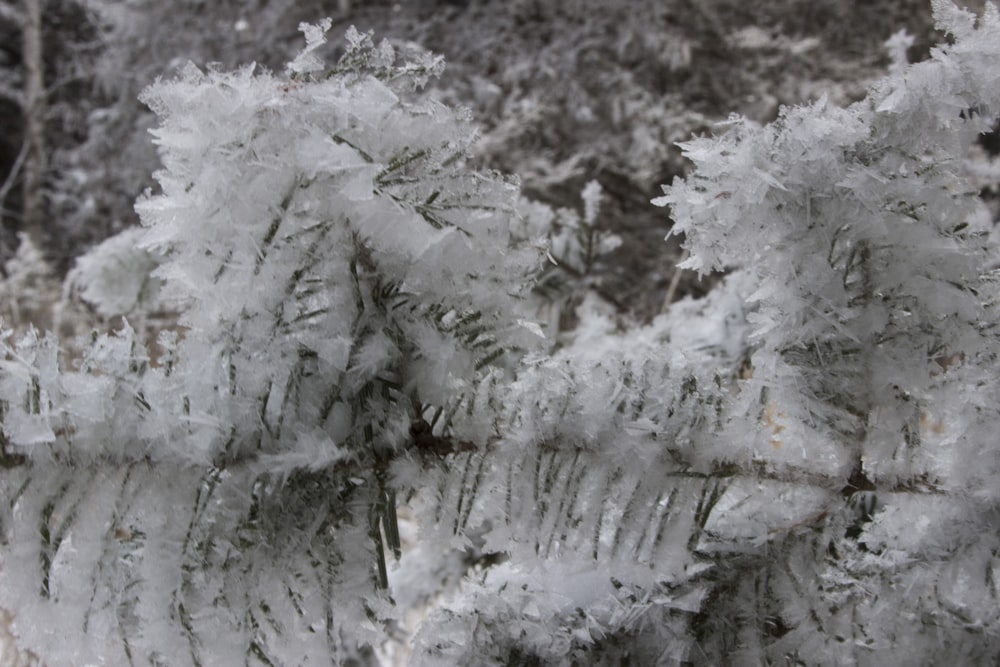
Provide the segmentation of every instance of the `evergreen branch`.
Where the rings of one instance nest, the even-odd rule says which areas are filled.
[[[354,143],[353,143],[339,134],[333,134],[331,137],[334,142],[339,145],[345,145],[351,148],[366,162],[373,164],[376,162],[371,155],[362,149]]]

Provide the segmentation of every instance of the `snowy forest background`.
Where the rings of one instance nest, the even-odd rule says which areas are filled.
[[[987,664],[1000,655],[997,520],[995,252],[989,231],[999,216],[997,24],[969,18],[923,1],[533,1],[295,2],[24,1],[0,4],[0,210],[4,341],[0,606],[7,607],[6,659],[63,664],[347,664],[931,664],[946,657]],[[410,247],[376,225],[284,236],[290,219],[392,220],[401,209],[472,240]],[[328,132],[324,105],[388,119],[380,134],[338,134],[329,151],[300,148],[298,131]],[[351,328],[312,288],[290,288],[290,306],[267,286],[312,275],[331,295],[357,284]],[[358,172],[358,155],[377,165],[375,203],[356,198],[356,182],[317,184],[324,169]],[[29,33],[32,6],[38,9],[44,95],[32,97]],[[263,214],[247,261],[224,229]],[[242,110],[272,108],[261,86],[286,94],[285,127]],[[294,58],[291,76],[279,82],[223,74],[253,61],[280,79]],[[298,196],[260,175],[269,160],[297,178]],[[260,295],[260,314],[225,303],[246,290]],[[324,339],[351,341],[340,372],[323,365],[339,354]],[[298,28],[330,16],[325,46]],[[298,309],[274,335],[266,317],[284,307]],[[228,135],[227,112],[256,131]],[[325,84],[306,39],[334,72]],[[469,109],[470,123],[428,101]],[[255,142],[261,167],[236,150]],[[932,59],[934,44],[952,44],[955,54]],[[723,134],[721,143],[677,143]],[[177,82],[142,92],[160,76]]]
[[[48,212],[44,234],[45,256],[64,274],[83,250],[138,221],[132,206],[160,163],[147,131],[156,121],[137,95],[158,76],[169,76],[188,61],[230,68],[252,62],[279,72],[302,45],[298,23],[332,17],[331,35],[341,35],[351,25],[397,43],[412,42],[444,56],[448,74],[430,83],[427,93],[447,103],[469,107],[482,135],[474,151],[481,165],[520,176],[526,196],[554,207],[580,208],[580,193],[587,181],[598,179],[607,195],[599,225],[620,235],[624,244],[597,267],[596,281],[618,309],[646,322],[662,308],[680,254],[678,238],[662,244],[669,222],[648,202],[687,165],[675,143],[711,129],[712,124],[735,112],[762,123],[775,119],[780,106],[811,102],[824,93],[841,106],[863,97],[867,84],[886,72],[891,58],[884,41],[903,28],[915,39],[906,52],[911,61],[922,59],[941,36],[933,30],[929,3],[922,0],[855,2],[627,2],[593,6],[585,2],[330,2],[175,2],[168,5],[138,2],[49,2],[44,4]],[[3,68],[0,83],[0,173],[10,174],[23,147],[23,87],[19,3],[6,2],[0,20]],[[17,245],[21,189],[9,185],[4,194],[3,260],[11,259]],[[672,298],[703,293],[708,285],[684,275]]]

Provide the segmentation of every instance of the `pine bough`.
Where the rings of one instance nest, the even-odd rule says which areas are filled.
[[[719,136],[684,145],[695,171],[667,188],[662,198],[687,240],[690,269],[733,271],[706,300],[682,302],[650,325],[625,332],[586,308],[572,343],[547,351],[533,316],[545,247],[518,234],[517,183],[465,166],[474,131],[464,115],[413,94],[442,64],[428,55],[398,63],[393,48],[351,31],[345,55],[330,68],[316,55],[328,24],[304,27],[308,45],[286,74],[188,70],[148,88],[143,99],[160,115],[161,190],[138,203],[145,229],[121,256],[149,253],[162,298],[182,313],[177,328],[161,334],[155,356],[128,326],[114,335],[93,335],[71,359],[53,335],[3,336],[0,606],[14,610],[18,641],[53,664],[278,665],[361,663],[401,632],[398,622],[408,609],[428,609],[411,642],[416,664],[980,664],[1000,655],[1000,459],[995,441],[998,412],[997,250],[989,220],[963,170],[966,151],[1000,111],[1000,15],[991,4],[980,18],[939,0],[934,13],[950,40],[926,61],[893,73],[847,110],[819,103],[786,111],[766,128],[733,117]],[[404,504],[416,513],[417,543],[403,553],[396,509]]]

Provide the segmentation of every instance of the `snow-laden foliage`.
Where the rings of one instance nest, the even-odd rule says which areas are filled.
[[[461,547],[471,576],[458,593],[446,593],[416,634],[417,664],[618,664],[655,664],[688,655],[691,645],[691,624],[709,587],[702,581],[708,563],[700,552],[704,540],[713,509],[731,485],[736,468],[693,467],[688,461],[715,436],[726,398],[724,387],[740,366],[742,306],[737,292],[719,290],[707,304],[687,301],[677,305],[678,318],[659,317],[651,326],[617,334],[610,319],[584,308],[574,343],[547,357],[528,360],[513,383],[486,382],[464,403],[455,422],[456,436],[492,443],[485,449],[452,457],[428,473],[427,481],[410,501],[418,511],[425,539],[435,553]],[[397,580],[404,591],[426,585],[418,558],[404,558]],[[477,567],[500,560],[497,567]]]
[[[523,365],[514,383],[484,385],[454,427],[464,438],[493,441],[487,449],[451,458],[412,503],[423,510],[424,538],[462,547],[470,574],[464,585],[444,594],[414,637],[419,662],[429,664],[935,664],[949,660],[978,664],[997,654],[997,483],[1000,463],[992,433],[997,421],[996,247],[984,208],[966,178],[965,155],[1000,107],[1000,20],[994,7],[978,19],[945,3],[935,4],[938,21],[955,41],[934,51],[930,61],[901,70],[873,88],[868,98],[845,110],[823,103],[785,111],[776,123],[762,128],[735,118],[724,135],[687,144],[696,171],[670,188],[658,203],[669,204],[691,252],[690,269],[737,269],[705,303],[685,302],[649,327],[621,334],[611,322],[584,313],[573,345]],[[428,573],[404,557],[399,586],[419,587],[406,573]]]
[[[752,378],[741,387],[737,408],[749,418],[760,411],[775,433],[742,452],[728,441],[719,444],[737,456],[749,454],[782,465],[860,473],[871,479],[895,483],[918,476],[937,480],[949,465],[934,449],[920,446],[922,426],[965,379],[990,367],[996,351],[995,247],[989,239],[991,220],[964,175],[963,158],[974,138],[990,127],[1000,102],[996,87],[1000,74],[994,66],[1000,50],[994,40],[997,18],[992,4],[976,30],[974,17],[940,5],[941,24],[956,36],[957,44],[934,51],[933,58],[877,85],[869,98],[846,109],[829,108],[823,103],[785,111],[777,122],[758,130],[735,118],[720,139],[690,141],[685,148],[698,169],[687,181],[676,181],[659,203],[670,204],[693,255],[687,266],[703,271],[730,266],[742,266],[754,283]],[[742,424],[734,439],[745,443]]]
[[[66,276],[65,298],[78,297],[90,305],[103,317],[154,312],[160,309],[159,294],[161,281],[151,275],[160,264],[160,256],[138,247],[146,232],[140,228],[131,228],[102,242],[77,259],[74,267]]]
[[[731,652],[748,660],[881,664],[978,663],[997,653],[996,513],[1000,458],[994,438],[997,421],[997,254],[990,217],[966,178],[963,160],[977,136],[991,127],[1000,108],[1000,13],[990,4],[979,18],[946,2],[935,2],[935,18],[954,43],[934,49],[929,60],[903,70],[873,87],[867,99],[842,110],[823,103],[784,111],[777,122],[759,130],[736,118],[720,138],[690,141],[684,148],[697,167],[691,178],[676,181],[659,203],[669,204],[692,254],[689,266],[700,271],[739,266],[756,291],[748,299],[751,349],[745,379],[736,385],[724,428],[710,449],[712,456],[827,487],[831,502],[773,546],[749,579],[741,566],[724,576],[705,637],[717,660]],[[747,619],[760,625],[756,633],[746,630]]]
[[[546,248],[549,260],[536,281],[534,291],[537,297],[536,316],[545,321],[553,343],[558,340],[557,334],[571,335],[572,328],[565,325],[566,316],[583,297],[595,294],[612,304],[621,306],[620,302],[602,286],[596,270],[622,242],[621,237],[601,227],[601,208],[605,195],[599,181],[591,180],[581,191],[582,211],[565,207],[554,209],[546,204],[522,197],[518,204],[519,222],[512,230],[515,237]]]
[[[507,233],[519,191],[512,182],[462,166],[474,132],[464,115],[434,103],[410,103],[406,96],[441,69],[437,58],[397,64],[392,48],[352,31],[341,61],[329,68],[317,57],[325,26],[305,26],[308,46],[282,77],[248,68],[232,73],[187,69],[179,78],[154,84],[143,95],[162,120],[155,134],[163,159],[159,193],[138,203],[145,228],[137,245],[156,254],[163,299],[182,312],[178,330],[163,333],[155,360],[130,328],[85,340],[75,368],[62,359],[53,336],[4,337],[2,384],[5,472],[3,606],[17,611],[15,628],[22,642],[56,665],[101,660],[139,664],[224,664],[249,659],[276,665],[344,659],[353,646],[374,643],[389,612],[385,558],[399,547],[393,488],[387,485],[387,468],[395,457],[428,455],[414,445],[410,423],[459,399],[485,370],[539,342],[539,329],[519,317],[517,302],[540,258],[537,247],[514,248]],[[92,277],[83,294],[107,310],[142,295],[142,284],[127,292],[86,261],[78,272]],[[109,274],[134,264],[138,251],[111,247],[98,252]]]
[[[543,259],[538,237],[585,270],[601,199],[595,186],[585,190],[583,214],[554,234],[540,207],[517,215],[518,188],[502,178],[462,167],[472,134],[462,114],[408,95],[441,65],[430,56],[397,65],[393,50],[353,31],[338,65],[322,62],[323,25],[305,27],[307,47],[282,78],[250,68],[230,73],[196,70],[149,88],[144,98],[160,115],[161,193],[142,198],[142,249],[156,254],[162,297],[182,312],[179,329],[163,333],[154,359],[131,329],[85,341],[75,367],[63,360],[55,336],[5,337],[0,379],[3,408],[0,605],[14,609],[18,640],[53,664],[320,664],[368,660],[373,648],[408,636],[415,665],[634,664],[979,664],[1000,654],[997,411],[997,247],[966,167],[970,145],[1000,111],[1000,13],[992,6],[976,16],[938,0],[935,17],[951,41],[916,66],[898,65],[865,99],[843,110],[825,102],[785,111],[765,128],[734,117],[720,135],[684,145],[695,169],[662,196],[686,238],[693,270],[733,269],[706,300],[680,302],[647,326],[625,330],[584,298],[575,334],[551,352],[539,344],[526,295]],[[404,503],[415,518],[415,544],[404,551],[395,509]],[[122,294],[94,282],[91,297],[99,304]]]

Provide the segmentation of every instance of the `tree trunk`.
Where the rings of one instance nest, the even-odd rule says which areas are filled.
[[[45,214],[44,182],[46,167],[44,66],[42,48],[41,5],[43,0],[24,0],[23,47],[23,60],[25,76],[25,137],[27,148],[23,186],[23,213],[21,229],[29,234],[37,247],[44,248],[43,238]]]

